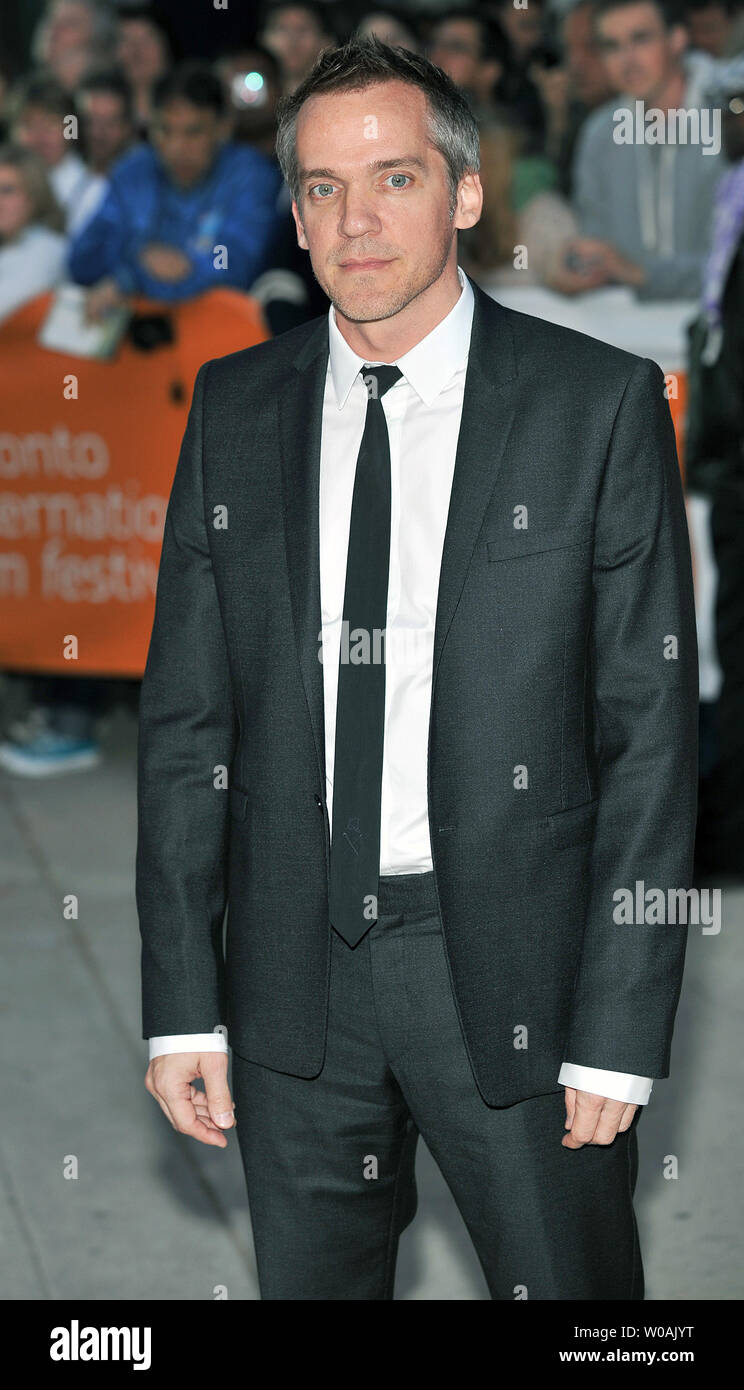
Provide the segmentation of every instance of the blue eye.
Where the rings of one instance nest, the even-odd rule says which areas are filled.
[[[393,173],[388,177],[399,179],[406,179],[410,181],[410,176],[400,173]],[[406,186],[398,184],[396,187]]]
[[[328,189],[332,190],[334,186],[329,183],[323,183],[312,187],[311,191],[314,195],[320,189]]]

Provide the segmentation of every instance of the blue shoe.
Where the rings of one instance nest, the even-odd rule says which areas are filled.
[[[61,733],[52,727],[48,710],[35,707],[25,720],[16,721],[11,727],[6,738],[0,744],[0,767],[9,772],[28,777],[44,777],[92,768],[102,760],[100,746],[94,739]]]

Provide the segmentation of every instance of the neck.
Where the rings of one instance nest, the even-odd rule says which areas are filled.
[[[681,68],[677,68],[661,83],[654,93],[649,96],[645,103],[646,108],[654,107],[666,112],[673,108],[679,108],[683,103],[686,85],[685,75]]]
[[[456,256],[452,254],[442,275],[397,313],[388,318],[359,322],[346,318],[334,304],[336,323],[346,342],[356,354],[371,362],[393,363],[411,349],[432,331],[447,315],[457,302],[462,291],[457,273]]]

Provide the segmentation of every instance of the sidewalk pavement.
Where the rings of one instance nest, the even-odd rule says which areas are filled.
[[[158,1300],[255,1299],[259,1298],[243,1175],[234,1132],[225,1151],[212,1150],[175,1133],[143,1085],[148,1050],[140,1035],[139,940],[134,893],[136,834],[136,720],[126,709],[118,709],[103,732],[104,762],[93,771],[34,783],[0,774],[0,880],[3,886],[0,979],[0,1043],[3,1059],[0,1146],[0,1299]],[[649,1299],[738,1299],[744,1291],[740,1257],[740,1153],[736,1100],[741,1088],[744,890],[724,891],[722,931],[716,937],[690,927],[688,961],[669,1080],[657,1082],[639,1127],[641,1166],[636,1201]],[[479,1265],[446,1183],[420,1140],[418,1165],[419,1211],[400,1243],[396,1300],[480,1300],[489,1297]],[[77,897],[77,914],[70,915],[68,895]],[[679,1176],[666,1177],[675,1158]]]

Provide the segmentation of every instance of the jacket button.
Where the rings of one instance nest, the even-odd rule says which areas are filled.
[[[320,796],[315,792],[314,797],[317,806],[322,808],[322,800]]]

